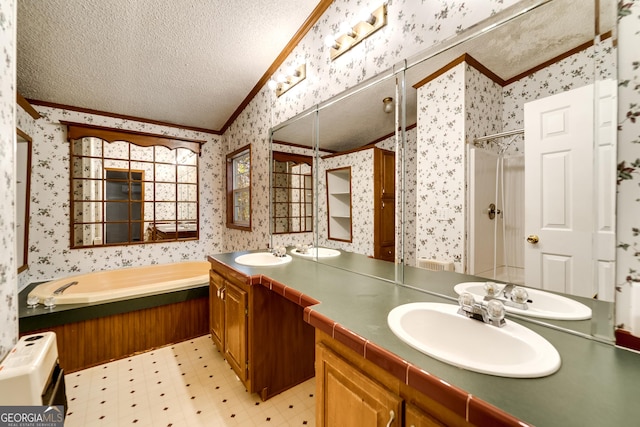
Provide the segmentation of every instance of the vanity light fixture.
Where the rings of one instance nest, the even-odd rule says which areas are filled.
[[[387,16],[386,3],[384,3],[372,12],[367,11],[361,14],[359,22],[352,26],[345,22],[340,27],[341,34],[335,37],[330,35],[325,38],[325,44],[330,50],[331,60],[334,60],[341,55],[349,50],[367,37],[387,24]]]
[[[393,99],[392,97],[386,97],[382,100],[383,104],[383,111],[388,114],[389,113],[390,113],[394,110]]]
[[[306,78],[306,65],[304,63],[296,67],[292,67],[287,70],[287,75],[281,74],[269,80],[268,86],[271,90],[275,90],[277,97],[279,97]]]

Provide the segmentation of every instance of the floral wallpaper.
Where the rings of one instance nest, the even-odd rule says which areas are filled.
[[[319,176],[318,195],[318,246],[327,247],[373,256],[374,219],[372,206],[373,202],[373,150],[363,150],[352,153],[319,160],[318,178]],[[327,176],[326,171],[345,167],[351,167],[351,211],[352,219],[351,224],[352,242],[343,242],[336,240],[328,239],[329,234],[327,215]]]
[[[0,299],[2,306],[0,313],[0,359],[4,357],[17,341],[18,335],[17,304],[16,291],[17,274],[15,238],[15,152],[14,147],[16,135],[16,106],[15,102],[16,94],[16,11],[17,5],[15,0],[0,1],[0,47],[3,59],[0,63],[0,173],[3,177],[0,181],[0,198],[3,202],[0,209],[0,249],[4,255],[0,258]]]
[[[416,257],[446,262],[455,261],[456,271],[463,272],[465,246],[464,242],[465,184],[464,150],[465,126],[464,122],[465,100],[465,72],[466,64],[462,63],[418,89],[417,163],[416,222]]]
[[[29,268],[20,282],[25,284],[79,273],[141,265],[205,259],[206,255],[224,251],[223,222],[224,193],[222,189],[224,180],[224,156],[221,150],[220,137],[208,134],[54,108],[35,106],[42,116],[28,132],[33,139],[31,195],[31,211],[29,253]],[[70,238],[69,177],[69,144],[66,140],[66,127],[60,124],[60,120],[131,130],[205,140],[200,159],[200,239],[196,241],[160,243],[112,247],[100,247],[88,249],[69,249]],[[111,146],[112,151],[118,146]]]
[[[627,1],[619,1],[618,26],[619,41],[618,48],[618,165],[617,232],[618,249],[616,254],[617,268],[616,322],[618,327],[628,330],[640,338],[640,120],[640,52],[637,48],[640,44],[640,0]]]
[[[253,99],[222,137],[48,108],[38,108],[46,116],[36,122],[33,130],[22,129],[34,137],[34,184],[37,191],[32,200],[32,241],[30,247],[30,270],[19,275],[20,287],[33,280],[81,271],[184,259],[200,259],[208,253],[242,249],[265,248],[269,243],[268,180],[269,128],[372,76],[503,9],[515,4],[519,0],[489,0],[481,2],[388,0],[388,25],[336,61],[329,60],[323,41],[328,34],[336,33],[341,22],[354,16],[361,8],[378,6],[380,2],[363,0],[336,0],[287,58],[281,69],[305,61],[307,65],[307,79],[279,98],[265,87]],[[64,194],[68,194],[68,148],[57,120],[62,119],[155,132],[163,132],[208,140],[200,164],[200,220],[203,227],[198,242],[161,244],[73,251],[68,249],[68,205]],[[640,27],[638,0],[620,2],[620,34],[618,41],[620,64],[620,183],[618,203],[619,235],[620,244],[618,270],[621,301],[628,296],[631,282],[637,282],[638,212],[638,171],[640,167],[638,109],[640,103],[637,50]],[[15,95],[15,0],[1,0],[0,5],[0,41],[5,59],[0,67],[1,84],[0,99],[0,170],[6,175],[13,174],[12,155],[7,149],[6,135],[13,135]],[[225,204],[224,155],[250,142],[252,146],[252,232],[229,230],[224,226]],[[15,301],[16,281],[9,259],[15,251],[5,238],[14,232],[5,224],[0,224],[3,229],[5,257],[0,262],[0,297],[4,301],[0,335],[0,355],[18,338]],[[436,173],[434,160],[442,160],[450,169],[438,170],[444,179],[462,183],[455,165],[465,153],[438,153],[428,161],[417,148],[416,155],[408,159],[407,168]],[[417,240],[417,246],[435,230],[417,219],[412,225],[411,213],[407,222],[409,230],[416,229],[406,237]],[[413,197],[423,203],[428,198],[414,182],[407,182],[404,197],[407,205]],[[457,236],[457,242],[445,253],[428,255],[453,257],[460,264],[464,255]],[[419,126],[407,139],[407,148],[416,141],[426,129]],[[628,324],[631,309],[621,308],[620,324]],[[450,200],[448,205],[454,213],[464,205],[464,200]],[[461,99],[464,82],[460,79],[452,96]],[[600,69],[606,76],[613,68],[605,60]],[[4,199],[14,201],[9,187],[2,189]],[[505,127],[517,124],[516,116],[504,119]],[[456,219],[452,225],[445,221],[440,226],[459,228]],[[505,94],[505,111],[509,111],[509,96]],[[442,122],[431,124],[445,133]],[[422,255],[406,253],[407,261]],[[599,48],[612,50],[605,40]],[[464,131],[456,127],[457,137]],[[4,131],[9,125],[11,133]]]

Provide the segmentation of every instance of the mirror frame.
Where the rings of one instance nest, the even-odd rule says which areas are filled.
[[[17,253],[18,258],[17,263],[18,268],[17,269],[18,274],[28,269],[29,235],[30,205],[31,181],[32,146],[33,146],[32,138],[19,128],[16,128],[17,139],[16,140],[16,144],[27,144],[27,152],[25,168],[25,179],[24,210],[25,216],[22,222],[17,217],[16,228],[21,223],[24,229],[22,233],[16,230],[16,239],[19,239],[22,235],[23,243],[23,249],[22,253]],[[21,194],[16,194],[16,199],[19,204],[20,202]],[[20,141],[21,137],[24,141]],[[16,165],[16,169],[20,166]]]

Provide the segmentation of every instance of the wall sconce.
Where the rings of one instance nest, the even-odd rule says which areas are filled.
[[[382,100],[383,104],[383,111],[388,114],[395,110],[394,109],[393,98],[391,97],[386,97]]]
[[[297,67],[292,67],[287,70],[287,75],[279,74],[276,78],[269,79],[268,86],[271,90],[275,90],[277,97],[279,97],[306,78],[306,64],[302,64]]]
[[[341,55],[349,50],[367,37],[387,24],[387,15],[386,4],[384,4],[372,12],[368,12],[363,13],[358,23],[352,26],[345,22],[340,27],[341,34],[335,37],[330,35],[325,38],[325,44],[330,50],[331,60],[334,60]]]

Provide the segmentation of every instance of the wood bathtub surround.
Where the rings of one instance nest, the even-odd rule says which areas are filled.
[[[316,419],[319,426],[324,425],[324,407],[321,375],[325,366],[322,358],[329,354],[327,358],[340,364],[340,359],[355,370],[347,375],[364,376],[365,382],[372,381],[398,397],[403,404],[401,411],[392,425],[410,425],[409,420],[417,420],[415,426],[436,426],[440,425],[455,426],[483,425],[520,427],[528,425],[507,413],[440,379],[353,332],[314,310],[312,306],[321,302],[294,289],[263,275],[247,276],[218,260],[208,257],[213,269],[243,282],[254,289],[278,295],[304,309],[301,314],[305,322],[315,328],[317,398],[318,398]],[[299,353],[303,348],[306,356],[308,343],[308,336],[303,343],[294,346]],[[388,420],[388,412],[384,412],[384,421],[383,426]],[[287,349],[287,340],[285,340],[280,348]],[[281,338],[284,334],[271,334]]]
[[[198,298],[176,303],[65,324],[20,334],[23,335],[46,331],[52,331],[56,333],[60,365],[68,373],[127,357],[145,351],[208,334],[209,298]]]

